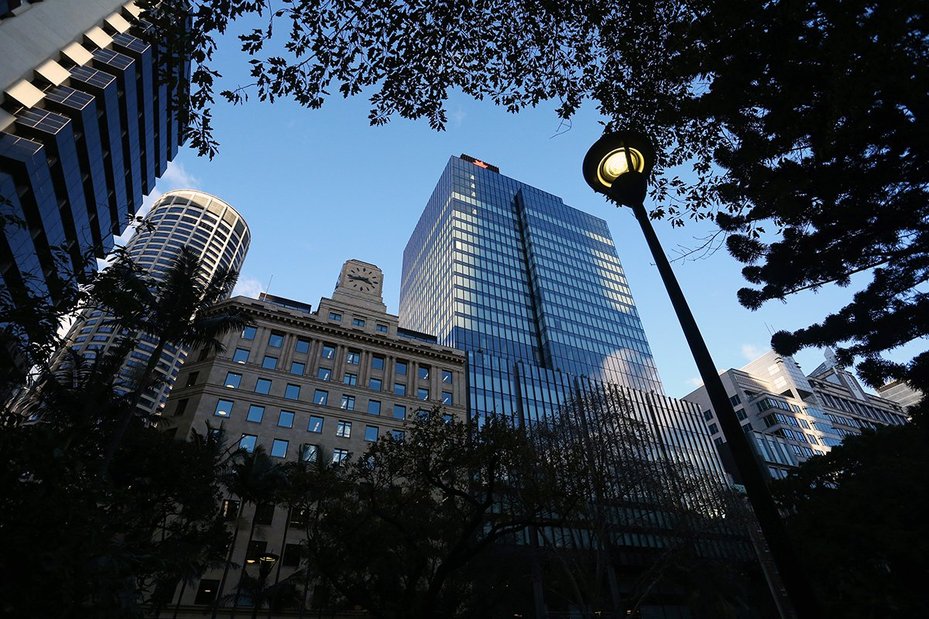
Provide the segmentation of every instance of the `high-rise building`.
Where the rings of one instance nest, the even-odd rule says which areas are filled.
[[[468,362],[469,414],[478,423],[489,415],[508,415],[526,426],[549,420],[568,420],[571,428],[611,452],[602,465],[610,469],[617,487],[623,486],[624,458],[642,458],[706,481],[694,501],[713,505],[710,488],[727,484],[722,465],[697,405],[664,396],[646,337],[606,222],[564,204],[562,199],[503,175],[496,167],[464,155],[450,159],[405,249],[400,300],[400,325],[436,334],[440,343],[466,351]],[[625,508],[613,504],[631,500],[627,496],[610,503],[611,556],[623,565],[622,589],[632,587],[631,575],[653,561],[653,548],[674,546],[674,532],[664,517],[646,521],[618,516]],[[717,521],[718,527],[700,551],[739,560],[750,560],[742,530]],[[596,418],[605,412],[628,419],[630,425],[643,429],[634,454],[622,453],[629,440],[622,422],[598,430]],[[593,552],[598,546],[594,536],[572,531],[561,531],[559,547]],[[636,497],[636,508],[658,514],[668,509],[651,487]],[[544,545],[543,535],[527,535],[523,543]]]
[[[189,62],[169,63],[166,51],[143,40],[144,23],[133,23],[142,12],[134,3],[121,0],[46,0],[42,2],[0,1],[0,221],[0,294],[7,293],[14,303],[21,303],[25,293],[57,303],[62,300],[61,285],[89,275],[95,267],[93,256],[103,258],[113,247],[113,236],[121,234],[184,140],[183,121],[177,110],[177,94],[188,87]]]
[[[222,270],[239,273],[250,243],[250,232],[244,220],[235,209],[220,199],[200,191],[183,190],[168,192],[159,198],[125,248],[134,262],[157,278],[169,269],[184,247],[190,250],[201,260],[201,275],[206,281]],[[101,309],[83,311],[73,325],[68,337],[69,346],[85,356],[92,357],[105,351],[116,343],[118,337],[129,334],[116,331]],[[162,380],[156,388],[157,392],[144,395],[140,406],[152,413],[160,410],[189,351],[182,347],[167,345],[157,369]],[[138,334],[136,347],[130,354],[121,371],[124,378],[131,381],[134,368],[145,366],[154,348],[152,335]]]
[[[880,397],[866,393],[852,374],[830,359],[806,376],[794,359],[770,351],[740,369],[730,369],[720,375],[735,410],[747,435],[752,439],[757,452],[773,478],[785,477],[790,470],[812,456],[825,454],[846,436],[860,434],[862,429],[906,423],[907,419],[900,405]],[[725,445],[725,440],[705,388],[701,387],[686,396],[684,400],[700,405],[709,430],[718,446]]]
[[[260,445],[275,462],[314,461],[322,456],[337,464],[350,456],[360,457],[371,443],[386,435],[402,440],[406,421],[421,409],[429,410],[440,403],[448,414],[466,418],[465,356],[459,351],[437,344],[434,337],[400,328],[397,317],[387,313],[382,298],[383,273],[377,266],[354,259],[344,263],[332,298],[323,298],[314,312],[309,304],[267,295],[258,300],[238,296],[225,303],[248,312],[254,323],[240,333],[228,333],[224,340],[225,350],[193,358],[184,366],[164,413],[175,427],[179,438],[187,437],[191,430],[203,433],[208,425],[223,429],[226,440],[250,452]],[[306,534],[298,513],[289,512],[285,505],[241,505],[242,498],[229,494],[222,504],[232,526],[254,526],[252,535],[239,534],[228,558],[237,567],[224,575],[223,567],[207,570],[193,587],[179,587],[176,601],[183,617],[202,617],[204,608],[217,601],[224,607],[237,605],[234,594],[242,569],[256,576],[258,567],[249,565],[266,552],[281,557],[268,577],[274,584],[292,575],[300,565],[301,546]],[[311,586],[306,599],[312,606],[320,605]]]
[[[894,380],[878,388],[877,390],[881,397],[890,400],[899,404],[906,409],[919,403],[923,399],[924,394],[910,387],[905,383],[898,380]]]

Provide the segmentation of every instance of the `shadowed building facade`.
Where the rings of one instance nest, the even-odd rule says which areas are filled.
[[[0,1],[0,186],[0,292],[21,303],[25,294],[58,302],[64,297],[61,288],[87,277],[95,268],[93,257],[103,258],[113,247],[113,237],[122,233],[184,141],[183,119],[177,108],[176,96],[188,87],[189,62],[169,64],[166,50],[143,41],[144,23],[134,22],[141,12],[134,3],[109,0],[46,0],[42,2]]]

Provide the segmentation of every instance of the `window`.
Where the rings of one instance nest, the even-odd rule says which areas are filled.
[[[379,392],[382,388],[382,380],[378,378],[370,378],[369,381],[368,388]]]
[[[405,432],[401,430],[397,430],[393,429],[395,430],[390,430],[390,434],[392,439],[398,441],[403,441],[405,437]]]
[[[443,369],[441,375],[443,384],[453,384],[453,377],[452,372]]]
[[[385,359],[383,356],[373,355],[371,362],[371,370],[383,370],[385,366]]]
[[[314,462],[318,459],[319,449],[318,445],[312,444],[302,444],[300,452],[300,457],[301,461],[308,462]]]
[[[266,502],[264,503],[257,503],[254,516],[255,523],[261,525],[272,525],[275,511],[275,503]]]
[[[185,385],[187,388],[196,384],[198,378],[199,372],[195,371],[189,374]]]
[[[296,567],[300,564],[302,553],[301,544],[288,543],[285,546],[281,561],[283,566],[288,567]]]
[[[219,580],[211,579],[202,579],[199,584],[194,603],[196,605],[209,605],[213,603],[216,598],[219,586]]]
[[[314,433],[321,433],[323,429],[324,421],[323,417],[311,415],[308,422],[307,431]]]
[[[328,391],[316,389],[314,393],[313,399],[313,403],[318,404],[316,405],[324,406],[328,404]]]
[[[719,430],[717,424],[713,423],[710,423],[708,427],[711,434],[717,434]]]
[[[365,429],[365,433],[364,440],[368,442],[376,442],[378,438],[379,432],[379,428],[376,426],[366,425]]]
[[[295,352],[305,354],[309,352],[310,345],[310,341],[304,338],[298,338],[295,343]]]
[[[444,391],[442,393],[442,403],[448,405],[454,405],[453,398],[453,393]]]
[[[221,514],[222,520],[228,522],[233,521],[237,518],[240,504],[239,500],[226,499],[221,502]]]
[[[377,400],[369,400],[367,410],[368,413],[374,415],[379,415],[381,411],[381,402]]]
[[[418,371],[418,379],[425,380],[429,378],[429,374],[430,368],[427,366],[419,366]]]
[[[397,419],[401,419],[401,420],[406,418],[406,407],[398,404],[393,404],[393,417]]]
[[[402,383],[395,383],[393,391],[394,395],[401,396],[406,396],[406,385]]]
[[[376,332],[384,334],[388,333],[389,329],[387,324],[377,323],[376,326]]]
[[[298,375],[303,375],[306,367],[304,363],[295,361],[291,363],[290,373]]]
[[[257,393],[266,395],[270,393],[272,382],[271,380],[262,378],[258,378],[256,382],[255,391]]]
[[[395,375],[406,375],[408,372],[408,363],[405,361],[396,361],[395,366]]]
[[[346,462],[349,456],[349,453],[347,449],[339,448],[334,448],[332,455],[332,463],[335,465],[340,465]]]
[[[292,428],[293,426],[295,414],[291,411],[281,410],[279,414],[278,425],[279,427]]]
[[[243,330],[241,334],[241,339],[246,340],[254,340],[257,332],[256,326],[246,326]]]
[[[429,390],[426,388],[417,388],[417,399],[425,401],[429,399]]]
[[[352,385],[357,385],[357,374],[351,373],[346,373],[343,377],[343,384]]]
[[[272,348],[281,348],[283,344],[284,334],[276,331],[272,331],[269,335],[268,346]]]
[[[252,404],[254,405],[250,405],[246,418],[246,421],[254,423],[262,423],[265,407]]]
[[[257,442],[257,436],[249,434],[242,434],[240,441],[239,448],[251,454],[254,450]]]
[[[285,458],[286,456],[289,443],[287,440],[279,439],[274,439],[272,445],[270,454],[272,457]]]
[[[317,373],[317,378],[327,382],[331,380],[332,373],[331,369],[319,367]]]
[[[239,387],[241,382],[242,375],[239,373],[231,372],[227,372],[227,374],[224,385],[225,387],[235,389]]]
[[[267,542],[262,540],[253,540],[248,544],[245,558],[247,565],[256,562],[260,557],[266,553],[267,546]],[[247,594],[243,594],[243,596]]]
[[[295,400],[299,399],[301,387],[299,385],[293,384],[288,383],[286,386],[284,396],[285,399]]]
[[[703,413],[704,418],[708,421],[713,418],[713,414],[712,410],[705,410]]]
[[[335,346],[328,344],[323,344],[321,351],[321,358],[326,359],[334,359],[335,355]]]
[[[365,319],[356,317],[354,317],[352,321],[352,326],[355,327],[364,327],[366,323]]]
[[[329,320],[339,322],[342,320],[342,314],[338,312],[330,311],[329,314]]]
[[[175,408],[174,415],[175,417],[182,416],[186,411],[189,402],[189,398],[184,398],[179,400]]]
[[[265,369],[276,369],[278,361],[277,357],[267,355],[263,357],[262,366]]]
[[[342,420],[339,420],[337,425],[336,434],[337,437],[347,438],[351,438],[351,422]]]
[[[249,354],[249,349],[243,348],[236,348],[232,358],[233,362],[243,364],[247,362]]]
[[[233,406],[233,401],[224,399],[218,399],[214,412],[214,416],[230,417]]]
[[[360,356],[361,356],[359,351],[348,351],[346,358],[346,364],[358,365],[360,362]]]
[[[343,395],[340,404],[340,408],[344,410],[354,410],[355,406],[355,397],[348,395]]]

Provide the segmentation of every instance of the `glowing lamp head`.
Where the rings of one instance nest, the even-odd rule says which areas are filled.
[[[621,204],[630,205],[631,200],[640,202],[644,197],[647,181],[655,160],[655,149],[646,135],[635,131],[620,131],[603,135],[588,151],[583,161],[583,173],[586,181],[596,191],[607,195]]]

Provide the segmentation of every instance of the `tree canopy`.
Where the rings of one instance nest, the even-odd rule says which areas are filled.
[[[237,104],[252,94],[265,101],[288,97],[309,108],[318,108],[333,95],[370,97],[372,124],[382,124],[394,116],[427,120],[436,130],[445,127],[445,99],[456,90],[514,111],[555,100],[559,117],[568,118],[584,103],[593,102],[610,128],[636,128],[651,134],[659,148],[651,214],[681,226],[687,217],[717,217],[732,255],[745,264],[744,275],[753,286],[739,290],[739,300],[748,308],[829,284],[848,285],[853,273],[869,273],[872,281],[845,308],[807,329],[778,334],[772,342],[779,352],[791,353],[805,346],[837,345],[840,361],[864,360],[858,369],[871,385],[897,377],[924,391],[929,383],[929,358],[924,352],[908,363],[888,363],[881,354],[929,333],[924,287],[929,276],[926,123],[929,54],[927,14],[916,0],[827,2],[823,0],[756,2],[748,0],[588,0],[580,1],[470,0],[439,2],[420,0],[164,0],[146,0],[152,35],[193,62],[190,137],[193,148],[212,156],[218,147],[210,122],[219,77],[213,59],[220,38],[236,20],[249,19],[250,30],[238,37],[254,81],[221,89],[220,97]],[[672,168],[687,164],[694,174],[674,175]],[[190,10],[191,29],[179,28]]]

